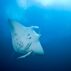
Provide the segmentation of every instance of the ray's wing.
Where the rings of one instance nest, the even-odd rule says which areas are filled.
[[[42,47],[38,39],[37,41],[33,42],[30,47],[30,51],[31,50],[35,53],[40,54],[44,54],[44,52]]]

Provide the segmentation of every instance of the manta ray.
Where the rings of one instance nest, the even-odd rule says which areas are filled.
[[[37,29],[40,27],[36,26],[33,26],[27,27],[22,24],[21,23],[17,21],[13,21],[9,20],[9,24],[11,33],[12,43],[14,51],[18,53],[23,54],[17,58],[24,58],[31,54],[32,53],[40,54],[44,54],[44,53],[43,49],[39,40],[40,36],[40,34],[36,33],[37,32],[33,29]]]

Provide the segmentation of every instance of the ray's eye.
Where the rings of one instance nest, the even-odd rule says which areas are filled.
[[[31,36],[28,38],[31,39]]]
[[[31,35],[29,34],[27,35],[28,39],[31,39]]]

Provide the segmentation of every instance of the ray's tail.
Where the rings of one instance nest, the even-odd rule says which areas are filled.
[[[28,56],[33,52],[31,51],[22,56],[18,57],[18,59],[24,58]]]

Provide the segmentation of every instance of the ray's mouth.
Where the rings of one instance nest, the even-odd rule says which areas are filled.
[[[40,34],[40,30],[38,26],[32,26],[33,30],[38,34]]]

